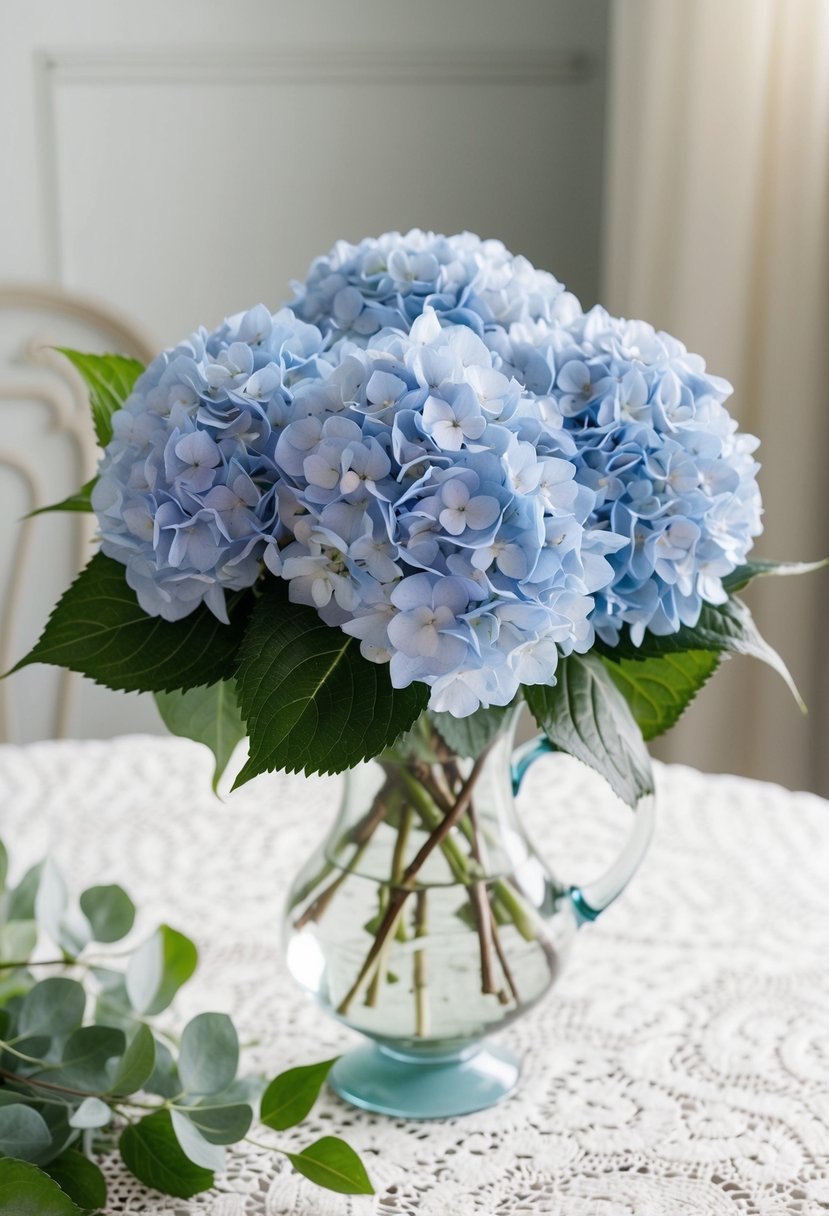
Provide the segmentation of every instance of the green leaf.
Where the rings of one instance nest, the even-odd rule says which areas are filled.
[[[673,726],[720,663],[720,657],[716,652],[693,650],[642,660],[605,661],[612,679],[627,701],[645,740],[655,738]]]
[[[297,1125],[308,1115],[317,1099],[327,1076],[337,1057],[322,1062],[287,1070],[270,1082],[261,1099],[260,1120],[273,1130],[284,1130]]]
[[[223,1147],[205,1139],[187,1116],[180,1109],[172,1109],[171,1114],[172,1125],[180,1146],[190,1160],[210,1170],[221,1172],[225,1166],[225,1151]]]
[[[41,862],[32,867],[27,871],[19,884],[10,894],[6,914],[7,920],[35,920],[35,903],[43,869],[45,863]]]
[[[246,736],[247,730],[239,709],[235,687],[232,681],[220,681],[212,685],[174,692],[156,692],[155,699],[159,712],[170,733],[204,744],[209,747],[215,758],[213,785],[214,792],[238,742]]]
[[[48,1127],[41,1114],[32,1107],[21,1103],[0,1106],[0,1155],[28,1160],[38,1157],[50,1147],[52,1138]]]
[[[114,354],[97,355],[84,353],[62,347],[55,347],[67,357],[82,377],[89,391],[90,404],[96,436],[101,447],[105,447],[112,437],[112,416],[123,404],[131,392],[138,377],[144,369],[142,364],[134,359]]]
[[[640,647],[633,644],[627,629],[623,630],[618,643],[613,647],[603,645],[596,648],[613,661],[623,658],[638,660],[689,650],[709,650],[719,653],[724,651],[756,657],[771,666],[785,681],[802,712],[806,712],[805,705],[783,660],[762,637],[746,604],[734,596],[721,605],[704,604],[696,626],[684,626],[677,632],[661,637],[646,631]]]
[[[59,976],[51,976],[37,983],[23,999],[18,1020],[18,1034],[28,1036],[43,1035],[52,1036],[67,1035],[82,1023],[86,1002],[86,995],[81,983]]]
[[[46,513],[61,512],[72,512],[91,513],[93,509],[91,499],[92,491],[98,479],[97,476],[87,482],[76,492],[59,502],[35,509],[27,514],[24,518],[32,518]]]
[[[399,691],[391,686],[387,665],[372,664],[360,655],[359,642],[338,629],[325,625],[312,608],[290,603],[286,585],[274,578],[257,604],[241,651],[237,683],[240,706],[250,734],[250,757],[235,783],[237,787],[258,773],[278,769],[310,773],[343,771],[380,752],[411,726],[428,700],[428,689],[419,682]]]
[[[57,1182],[35,1166],[19,1160],[1,1158],[0,1163],[0,1212],[5,1216],[82,1216],[82,1211],[62,1189]]]
[[[97,1128],[106,1126],[111,1120],[113,1116],[110,1107],[98,1097],[92,1096],[84,1099],[73,1113],[69,1117],[70,1126],[80,1129]]]
[[[206,1012],[195,1016],[185,1027],[181,1037],[178,1066],[180,1078],[185,1092],[196,1094],[214,1094],[226,1089],[234,1080],[238,1068],[239,1048],[237,1033],[230,1018],[226,1014]]]
[[[38,939],[38,928],[35,920],[20,920],[6,922],[0,926],[0,964],[6,964],[19,961],[26,961],[34,949]]]
[[[120,1062],[110,1089],[113,1094],[128,1095],[139,1092],[152,1075],[156,1064],[156,1043],[148,1025],[141,1023],[130,1042]]]
[[[0,841],[0,895],[5,891],[8,869],[8,853],[1,839]]]
[[[192,1162],[183,1151],[176,1137],[169,1110],[160,1110],[144,1117],[136,1123],[128,1125],[121,1134],[119,1145],[120,1154],[127,1167],[139,1181],[166,1194],[185,1199],[211,1188],[214,1180],[213,1172]]]
[[[132,1007],[138,1012],[144,1014],[157,1014],[168,1006],[178,990],[192,975],[197,965],[198,955],[195,945],[187,937],[163,924],[130,958],[126,973],[126,988]]]
[[[437,730],[451,750],[461,757],[477,758],[493,740],[504,724],[506,715],[512,711],[510,706],[501,707],[493,706],[488,708],[482,707],[466,718],[456,718],[448,713],[433,713],[429,715]]]
[[[80,897],[81,910],[90,922],[95,941],[102,943],[116,942],[126,936],[133,927],[135,916],[135,906],[124,890],[117,884],[94,886],[84,891]]]
[[[180,621],[170,622],[146,615],[126,582],[124,566],[98,552],[59,601],[35,647],[11,670],[16,671],[37,661],[68,668],[115,690],[138,691],[169,691],[211,683],[234,674],[240,635],[249,606],[247,595],[240,593],[229,597],[227,605],[231,625],[222,625],[204,605]]]
[[[88,1212],[97,1211],[105,1207],[107,1200],[107,1188],[104,1176],[98,1166],[79,1151],[71,1149],[63,1153],[46,1167],[46,1171],[59,1185],[63,1191],[83,1209]]]
[[[604,663],[597,656],[573,654],[559,661],[556,686],[550,687],[538,685],[525,687],[525,698],[540,727],[555,746],[580,760],[600,773],[619,797],[634,808],[642,796],[653,792],[653,780],[649,758],[641,733],[623,696],[616,687]]]
[[[182,1087],[174,1059],[170,1050],[160,1039],[154,1039],[156,1058],[155,1066],[152,1073],[143,1086],[146,1091],[167,1098],[172,1098],[181,1093]]]
[[[110,1084],[109,1060],[123,1056],[126,1044],[124,1031],[108,1026],[88,1025],[75,1030],[66,1041],[62,1054],[60,1065],[43,1074],[43,1079],[91,1092],[106,1091]]]
[[[187,1116],[199,1130],[203,1137],[211,1143],[224,1145],[236,1143],[246,1136],[253,1118],[252,1107],[245,1103],[235,1102],[220,1106],[214,1098],[201,1105],[197,1103],[186,1107]]]
[[[55,943],[71,956],[76,955],[89,940],[88,926],[81,917],[68,911],[68,893],[65,880],[59,868],[52,858],[47,858],[43,864],[35,900],[35,918],[38,924]]]
[[[761,559],[753,559],[735,569],[731,574],[722,579],[724,589],[731,594],[741,590],[757,577],[764,576],[794,576],[816,571],[829,565],[829,559],[807,562],[787,563]]]
[[[338,1138],[328,1136],[317,1141],[299,1153],[286,1153],[294,1168],[313,1182],[330,1190],[346,1194],[373,1194],[374,1190],[359,1156],[348,1144]]]

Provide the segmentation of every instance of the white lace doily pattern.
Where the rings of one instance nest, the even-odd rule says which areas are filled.
[[[706,776],[682,767],[658,767],[658,827],[648,859],[626,893],[598,922],[580,933],[567,969],[550,997],[504,1036],[525,1058],[520,1092],[490,1112],[434,1123],[410,1123],[360,1114],[326,1093],[295,1140],[304,1144],[322,1134],[342,1134],[363,1154],[378,1193],[352,1200],[315,1189],[263,1148],[234,1152],[214,1192],[185,1202],[143,1190],[113,1159],[107,1161],[111,1216],[537,1216],[816,1216],[829,1208],[829,805],[816,797],[726,776]],[[280,955],[281,905],[291,877],[327,827],[338,798],[337,778],[262,777],[221,803],[209,791],[209,755],[197,745],[170,738],[131,737],[107,742],[53,742],[0,749],[0,829],[19,868],[50,849],[77,890],[93,881],[120,881],[140,904],[143,929],[167,920],[199,943],[202,965],[177,1002],[182,1019],[207,1008],[230,1011],[248,1047],[243,1065],[268,1074],[335,1054],[354,1040],[295,989]],[[565,757],[550,757],[531,771],[522,794],[528,825],[560,876],[584,881],[617,841],[619,810],[589,772]]]

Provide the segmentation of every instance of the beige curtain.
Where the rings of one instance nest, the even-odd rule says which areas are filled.
[[[613,0],[603,301],[621,315],[643,317],[675,334],[736,386],[730,406],[744,428],[760,436],[766,531],[755,552],[762,557],[801,559],[829,555],[829,0]],[[709,770],[733,771],[829,794],[829,571],[799,579],[763,580],[747,594],[765,636],[786,658],[812,712],[803,720],[777,677],[750,659],[731,659],[661,747],[663,756]]]

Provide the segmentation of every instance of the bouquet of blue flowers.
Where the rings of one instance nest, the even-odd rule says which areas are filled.
[[[556,279],[494,242],[466,233],[449,238],[415,230],[347,244],[316,260],[290,304],[273,313],[261,304],[160,354],[145,370],[129,359],[65,352],[88,382],[102,457],[97,477],[59,508],[95,511],[101,548],[58,604],[35,648],[21,661],[61,664],[115,689],[153,691],[171,728],[212,743],[220,768],[236,739],[249,735],[249,756],[237,783],[268,769],[340,772],[388,748],[427,710],[453,739],[486,739],[487,724],[522,697],[554,745],[595,766],[631,804],[650,786],[642,741],[670,727],[727,652],[753,653],[786,671],[735,594],[756,575],[802,569],[747,558],[762,525],[754,437],[740,432],[724,405],[731,389],[675,338],[596,307],[586,313]]]

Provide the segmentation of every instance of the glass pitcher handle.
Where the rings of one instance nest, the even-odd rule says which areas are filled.
[[[647,850],[653,831],[655,815],[655,798],[651,795],[641,799],[633,815],[633,825],[621,853],[604,874],[584,886],[570,886],[569,893],[579,926],[595,920],[622,892],[636,872]],[[528,770],[536,760],[557,750],[543,735],[515,749],[511,769],[513,793],[517,794]]]

